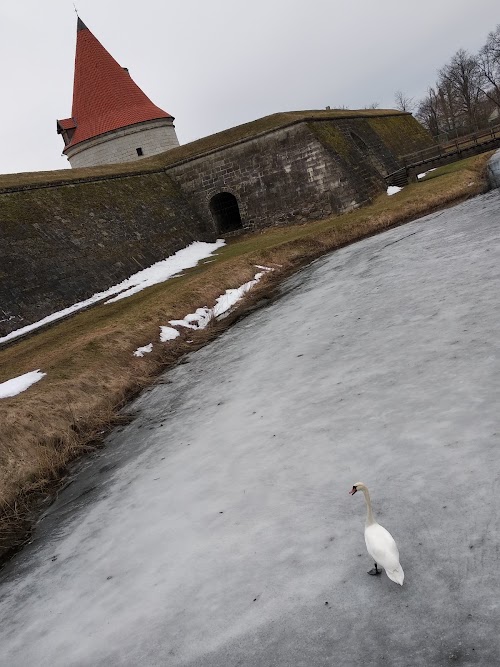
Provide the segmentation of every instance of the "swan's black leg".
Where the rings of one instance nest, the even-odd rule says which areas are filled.
[[[377,564],[376,562],[373,564],[376,566],[367,573],[374,576],[380,574],[381,574],[382,570],[377,568]]]

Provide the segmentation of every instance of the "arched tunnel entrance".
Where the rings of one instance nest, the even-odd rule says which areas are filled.
[[[230,193],[226,192],[222,192],[213,196],[210,202],[209,206],[217,228],[220,233],[224,233],[237,230],[243,228],[238,203],[236,197]]]

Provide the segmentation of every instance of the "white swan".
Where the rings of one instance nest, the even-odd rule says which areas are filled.
[[[354,485],[349,493],[353,496],[358,490],[364,493],[367,509],[367,514],[365,526],[365,541],[368,552],[375,562],[375,566],[368,574],[375,575],[380,574],[381,570],[378,569],[377,564],[382,566],[385,570],[388,577],[393,581],[403,586],[404,573],[399,561],[399,552],[396,544],[392,536],[386,529],[376,522],[373,515],[370,497],[368,489],[363,482],[359,482]]]

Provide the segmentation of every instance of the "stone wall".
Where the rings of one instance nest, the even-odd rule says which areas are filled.
[[[199,220],[182,194],[164,173],[151,173],[146,175],[25,190],[0,194],[0,335],[29,324],[107,288],[196,240],[204,240],[206,236]]]
[[[67,150],[68,159],[73,168],[98,166],[99,165],[129,162],[161,153],[169,150],[179,145],[172,119],[165,118],[138,124],[87,140]],[[142,154],[138,156],[137,149],[142,149]]]
[[[209,229],[219,232],[209,205],[213,197],[223,191],[236,196],[244,229],[258,229],[274,225],[300,223],[351,210],[367,202],[375,195],[386,190],[384,176],[398,168],[396,158],[365,120],[343,120],[298,123],[205,155],[167,167],[167,172],[179,185]]]

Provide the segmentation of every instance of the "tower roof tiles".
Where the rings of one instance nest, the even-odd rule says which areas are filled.
[[[172,118],[172,116],[155,105],[151,101],[132,79],[127,69],[120,66],[86,26],[78,17],[72,113],[71,118],[58,121],[58,132],[65,131],[69,140],[65,147],[65,151],[72,146],[89,139],[111,131],[142,122],[164,118]]]

